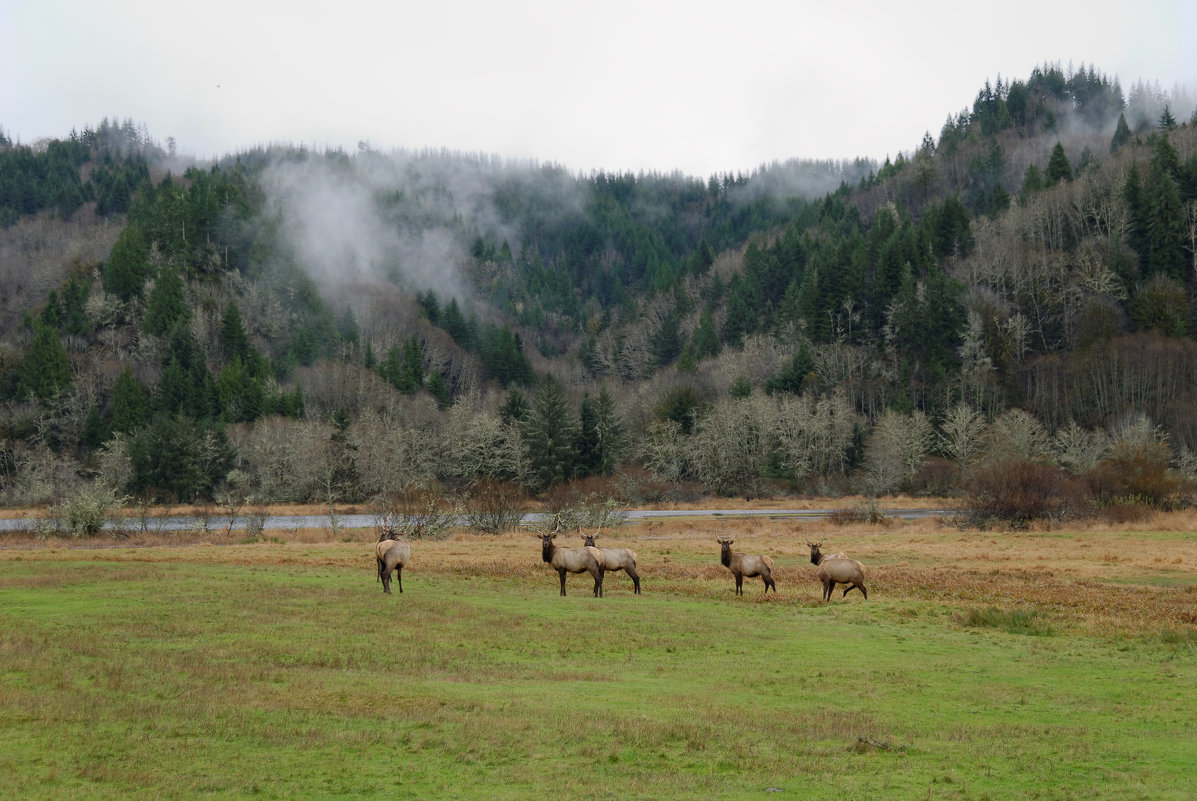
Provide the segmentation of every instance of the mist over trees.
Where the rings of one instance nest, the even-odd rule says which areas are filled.
[[[183,161],[130,122],[109,123],[32,147],[0,139],[0,279],[13,306],[0,307],[0,497],[8,504],[51,504],[87,485],[146,501],[364,502],[420,488],[485,506],[574,484],[642,500],[689,494],[962,492],[1003,465],[1048,466],[1090,481],[1093,501],[1171,503],[1197,470],[1197,312],[1197,120],[1186,92],[1137,83],[1128,91],[1092,67],[1042,66],[1025,79],[996,79],[915,148],[883,163],[791,161],[736,175],[570,173],[556,166],[450,152],[317,151],[281,146],[249,150],[207,165]]]

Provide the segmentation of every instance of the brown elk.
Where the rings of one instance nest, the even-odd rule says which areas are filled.
[[[394,529],[387,528],[380,536],[376,546],[376,555],[378,579],[383,583],[383,593],[390,594],[390,574],[394,571],[398,584],[399,592],[402,593],[402,569],[410,559],[410,547],[407,542],[400,539]]]
[[[761,577],[765,586],[765,594],[772,587],[776,595],[777,589],[771,574],[773,562],[769,556],[743,554],[732,551],[730,546],[734,542],[734,538],[726,539],[717,539],[721,547],[721,564],[729,568],[736,579],[736,595],[743,595],[742,582],[744,577]]]
[[[829,601],[836,584],[847,584],[841,597],[846,597],[847,592],[854,588],[858,589],[867,600],[867,591],[864,581],[864,566],[858,561],[849,558],[842,552],[828,556],[820,552],[821,543],[807,543],[811,550],[811,563],[819,567],[817,575],[823,586],[822,600]]]
[[[629,549],[599,548],[595,543],[598,532],[592,535],[584,534],[579,526],[579,532],[584,538],[584,546],[598,551],[601,557],[605,571],[614,571],[623,570],[633,580],[634,588],[634,594],[640,594],[640,579],[637,564],[637,554]]]
[[[597,550],[584,547],[576,548],[558,548],[553,542],[558,530],[552,532],[538,535],[542,542],[542,560],[556,569],[560,578],[560,596],[566,596],[566,574],[589,572],[594,580],[594,597],[602,597],[602,586],[604,574],[604,568],[600,557],[595,554]]]

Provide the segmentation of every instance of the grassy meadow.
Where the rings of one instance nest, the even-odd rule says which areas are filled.
[[[653,521],[603,532],[601,544],[634,548],[640,556],[642,596],[622,573],[607,574],[604,599],[592,598],[589,576],[570,576],[566,598],[529,533],[495,536],[458,532],[441,541],[414,541],[403,594],[384,596],[374,578],[373,531],[277,532],[248,543],[220,533],[87,542],[0,538],[0,798],[47,799],[443,799],[1193,799],[1197,789],[1197,519],[1177,513],[1133,526],[1022,532],[964,531],[933,521],[834,526],[823,522],[736,518]],[[805,543],[816,539],[867,564],[870,591],[823,603]],[[742,598],[719,561],[716,537],[730,534],[738,550],[772,555],[779,594],[764,597],[760,579],[746,579]]]

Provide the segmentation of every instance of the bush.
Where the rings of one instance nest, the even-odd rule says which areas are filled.
[[[827,516],[827,522],[839,526],[865,524],[886,525],[891,521],[880,508],[875,500],[867,500],[860,503],[853,504],[850,508],[833,510]]]
[[[124,505],[125,499],[116,496],[110,487],[98,483],[83,485],[50,508],[50,513],[55,521],[55,533],[64,533],[73,537],[94,537],[102,532],[112,512],[118,510]]]
[[[558,522],[564,530],[574,530],[579,526],[599,529],[623,525],[627,519],[627,504],[620,486],[611,479],[603,477],[591,477],[554,488],[544,498],[544,504],[550,518]]]
[[[1099,515],[1101,519],[1109,523],[1128,523],[1141,522],[1151,517],[1156,512],[1152,507],[1132,498],[1126,498],[1110,503],[1099,504]]]
[[[455,502],[448,500],[432,488],[416,485],[410,485],[394,492],[379,495],[372,500],[371,504],[376,523],[375,527],[379,534],[392,529],[408,539],[438,539],[444,537],[451,528],[457,524],[461,511]]]
[[[993,521],[1000,521],[1016,528],[1025,528],[1034,520],[1056,521],[1092,515],[1092,506],[1086,495],[1086,485],[1060,468],[1047,464],[1022,460],[1010,460],[990,465],[977,471],[968,482],[965,503],[968,525],[984,526]]]
[[[499,533],[518,528],[522,520],[526,502],[526,495],[517,483],[488,480],[480,480],[473,483],[464,495],[464,508],[466,521],[472,527],[491,533]]]
[[[1177,505],[1181,481],[1169,471],[1170,451],[1164,443],[1151,443],[1132,447],[1115,447],[1113,456],[1101,462],[1086,475],[1093,496],[1101,506],[1124,504],[1129,499],[1138,504],[1157,509],[1171,509]]]
[[[959,491],[961,480],[961,470],[957,464],[940,457],[927,457],[912,481],[911,492],[917,495],[924,495],[940,497],[950,496]]]

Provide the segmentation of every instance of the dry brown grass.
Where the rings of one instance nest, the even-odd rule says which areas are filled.
[[[983,605],[1034,609],[1058,624],[1095,632],[1197,628],[1197,512],[1156,513],[1150,519],[1121,524],[1099,523],[1056,530],[1004,531],[959,530],[947,520],[890,520],[884,525],[831,525],[826,522],[763,517],[675,518],[644,521],[603,532],[605,545],[637,550],[646,591],[717,597],[729,595],[733,580],[718,560],[717,537],[735,536],[738,549],[772,556],[780,594],[769,602],[799,605],[819,604],[820,592],[806,542],[821,541],[825,552],[843,550],[866,565],[870,595],[867,602],[855,593],[832,603],[902,604],[914,615],[923,603],[959,608]],[[213,562],[235,564],[297,564],[357,569],[372,577],[374,531],[313,529],[267,532],[262,541],[245,544],[244,532],[141,533],[122,539],[42,541],[18,534],[0,538],[0,562],[48,553],[65,563],[85,561]],[[551,584],[534,536],[526,531],[495,535],[456,530],[443,540],[415,542],[411,570],[430,576],[476,576]],[[630,580],[616,572],[605,586],[617,593],[630,591]],[[760,582],[745,582],[748,599],[762,601]]]

